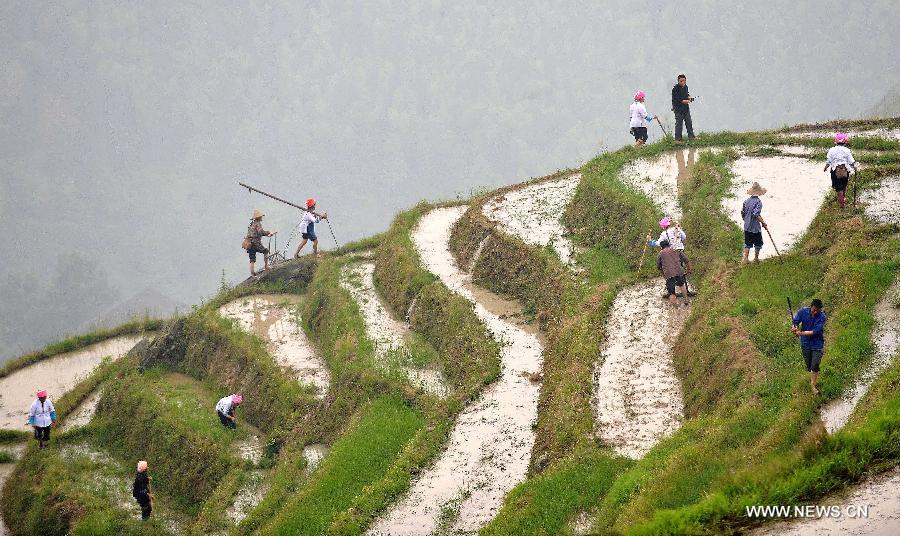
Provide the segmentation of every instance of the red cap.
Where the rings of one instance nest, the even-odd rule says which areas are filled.
[[[317,204],[314,198],[308,198],[306,202],[306,207],[309,208]]]

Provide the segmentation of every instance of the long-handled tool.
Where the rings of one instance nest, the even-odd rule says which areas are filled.
[[[854,209],[857,205],[857,188],[858,176],[858,172],[855,171],[853,175],[853,203]]]
[[[644,241],[644,245],[639,265],[638,272],[640,272],[642,268],[651,236],[651,232],[649,230]]]
[[[768,226],[765,226],[766,231],[779,258],[781,257],[781,255],[773,238],[772,237],[771,233],[768,228]]]
[[[340,247],[335,237],[330,221],[330,219],[326,218],[325,221],[327,222],[329,230],[333,239],[336,248]]]
[[[790,298],[791,297],[787,297],[787,303],[790,315],[792,328],[796,326],[795,325],[794,320],[795,316],[793,312],[792,304]]]
[[[655,119],[658,124],[663,131],[665,136],[666,136],[670,135],[668,133],[662,124],[660,120],[658,115],[654,117],[656,118]]]

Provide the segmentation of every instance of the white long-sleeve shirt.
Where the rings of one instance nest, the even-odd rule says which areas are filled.
[[[647,123],[646,119],[648,115],[647,111],[643,103],[636,101],[630,105],[630,127],[646,127]]]
[[[662,231],[657,242],[662,242],[662,240],[667,240],[672,248],[672,249],[682,251],[685,249],[684,242],[686,239],[686,235],[681,228],[670,228]]]
[[[320,223],[321,219],[310,211],[305,211],[302,218],[301,223],[301,227],[306,233],[306,230],[310,224]]]
[[[838,166],[844,164],[849,170],[851,167],[856,170],[856,162],[849,148],[842,145],[837,145],[828,150],[827,156],[827,163],[831,172]]]
[[[220,412],[226,415],[229,415],[233,405],[231,398],[231,394],[220,399],[217,403],[215,409]]]
[[[55,417],[55,409],[51,401],[47,398],[42,404],[39,399],[35,399],[31,406],[29,414],[29,422],[32,426],[45,427],[50,426]]]

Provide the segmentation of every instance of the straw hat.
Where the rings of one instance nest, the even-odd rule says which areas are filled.
[[[764,195],[768,190],[762,187],[758,182],[754,182],[751,186],[747,191],[747,195],[755,196]]]
[[[253,211],[253,215],[252,218],[255,219],[253,220],[262,218],[264,215],[260,210],[256,209]]]

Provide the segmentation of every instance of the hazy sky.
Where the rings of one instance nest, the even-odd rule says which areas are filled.
[[[627,110],[636,89],[646,90],[649,111],[669,115],[669,93],[677,73],[686,72],[692,93],[700,96],[692,111],[698,130],[755,129],[863,114],[899,81],[900,3],[893,1],[855,2],[810,0],[782,2],[504,2],[283,2],[4,2],[0,8],[0,194],[3,261],[0,278],[53,265],[58,255],[76,253],[96,261],[113,292],[124,299],[149,287],[187,304],[215,292],[223,269],[231,282],[246,276],[248,260],[239,245],[254,206],[270,214],[264,224],[286,237],[298,212],[239,190],[238,177],[298,202],[314,195],[333,217],[334,231],[342,242],[385,230],[395,212],[423,198],[438,199],[579,165],[599,151],[628,143]],[[97,310],[71,310],[72,327]],[[333,247],[326,228],[320,229],[324,247]]]

